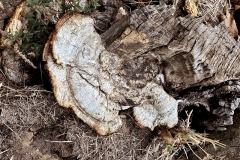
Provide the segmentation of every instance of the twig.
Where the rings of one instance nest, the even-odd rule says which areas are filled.
[[[0,10],[3,10],[4,8],[4,7],[1,1],[0,2]]]
[[[9,149],[6,150],[1,152],[0,151],[0,155],[8,151]]]
[[[9,159],[12,160],[13,160],[14,156],[14,155]]]
[[[148,156],[151,146],[149,144],[147,151],[145,155],[145,160],[148,160]]]
[[[185,147],[183,147],[183,150],[187,159],[189,159],[187,154],[187,150],[186,152]]]
[[[44,90],[30,89],[20,89],[15,91],[22,92],[40,92],[53,93],[52,91]]]
[[[190,124],[190,118],[192,114],[193,110],[192,109],[188,115],[187,111],[186,110],[187,117],[187,121],[186,128],[189,128]]]
[[[195,156],[201,160],[203,159],[197,155],[192,149],[190,145],[187,143],[185,144],[187,144],[189,148]]]
[[[73,141],[54,141],[48,140],[44,140],[45,142],[56,143],[73,143]]]
[[[22,59],[32,67],[35,69],[37,69],[37,67],[27,58],[26,57],[26,56],[21,53],[23,52],[20,52],[18,48],[18,44],[16,42],[14,45],[14,52],[18,54]]]
[[[141,4],[149,3],[150,2],[132,2],[128,3],[125,4],[138,4],[140,3]],[[153,1],[151,0],[150,3],[159,2],[160,1]]]
[[[132,149],[133,150],[141,143],[143,139],[141,141],[136,144],[138,145],[133,146],[130,150],[129,152],[128,152],[119,159],[123,159],[126,155],[127,157],[127,153],[128,155],[131,151],[132,153]]]
[[[40,73],[42,84],[44,84],[43,80],[43,76],[42,67],[41,63],[39,63],[40,65],[39,69],[40,67]]]
[[[17,134],[17,133],[13,131],[13,129],[9,127],[6,123],[3,122],[4,125],[9,129],[20,139],[22,138]]]
[[[97,149],[96,149],[92,151],[82,158],[80,159],[87,159],[88,156],[97,151]],[[80,158],[79,155],[77,159]]]
[[[2,84],[1,85],[1,86],[7,89],[20,93],[19,91],[15,89],[8,86],[6,86]]]

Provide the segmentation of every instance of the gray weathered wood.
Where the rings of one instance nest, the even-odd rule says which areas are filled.
[[[194,18],[190,16],[180,17],[176,17],[175,11],[174,7],[163,4],[154,6],[150,5],[133,11],[130,16],[129,27],[128,26],[118,39],[111,42],[127,23],[127,19],[125,25],[119,25],[119,28],[115,25],[102,35],[102,40],[99,34],[95,31],[93,18],[77,14],[66,19],[63,18],[58,24],[52,38],[47,45],[51,44],[48,56],[47,65],[51,77],[55,95],[59,103],[63,106],[72,108],[79,117],[93,128],[100,134],[108,134],[116,131],[121,125],[121,120],[118,115],[119,111],[128,108],[133,108],[133,114],[138,124],[143,127],[153,128],[160,125],[174,126],[177,122],[177,101],[163,90],[162,84],[174,90],[180,91],[189,88],[197,86],[207,86],[216,85],[229,80],[238,80],[240,71],[239,62],[239,42],[234,39],[228,32],[223,22],[214,27],[208,26],[203,23],[202,19]],[[223,122],[221,125],[228,125],[232,123],[231,119],[232,113],[239,104],[239,100],[235,99],[236,104],[229,110],[220,105],[218,109],[213,109],[210,113],[218,115]],[[217,114],[221,112],[225,112],[225,114]],[[112,31],[117,28],[117,32]],[[226,119],[231,121],[226,123]],[[205,105],[200,102],[195,102],[201,104]]]

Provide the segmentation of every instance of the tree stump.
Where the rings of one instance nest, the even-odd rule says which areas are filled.
[[[179,93],[189,88],[203,86],[215,86],[228,81],[238,80],[240,75],[239,60],[239,41],[235,40],[227,30],[223,22],[214,27],[205,25],[202,19],[189,16],[178,16],[174,6],[162,4],[160,5],[150,5],[133,11],[130,15],[125,17],[100,36],[96,31],[94,27],[94,19],[85,15],[68,13],[59,21],[54,32],[51,35],[44,51],[44,58],[47,62],[47,69],[50,75],[53,86],[54,93],[59,104],[65,107],[73,109],[78,116],[80,118],[100,134],[105,135],[115,132],[121,127],[121,119],[119,115],[119,111],[129,108],[133,108],[133,114],[137,123],[142,127],[147,127],[153,130],[157,126],[165,126],[172,127],[178,122],[178,102],[184,107],[194,104],[205,106],[210,114],[215,114],[218,119],[224,119],[220,126],[232,124],[231,118],[234,110],[239,106],[239,98],[235,97],[230,106],[226,109],[217,109],[220,108],[225,108],[230,105],[227,100],[219,97],[219,107],[215,106],[214,111],[209,103],[214,94],[219,95],[216,88],[212,89],[210,95],[205,95],[206,91],[202,90],[195,95],[194,99],[180,97]],[[218,128],[219,124],[207,124],[208,128]],[[205,103],[200,99],[196,99],[201,95],[205,96]],[[166,92],[164,88],[171,89],[176,94]],[[237,82],[235,88],[239,87]]]

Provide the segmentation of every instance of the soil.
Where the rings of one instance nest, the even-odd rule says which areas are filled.
[[[15,87],[9,83],[1,83],[0,122],[0,139],[1,143],[0,152],[0,159],[26,159],[108,159],[136,159],[136,156],[140,158],[145,155],[145,150],[153,138],[155,133],[147,129],[141,129],[134,124],[134,120],[130,117],[132,112],[128,111],[121,113],[125,123],[119,132],[108,136],[100,136],[94,131],[76,117],[74,113],[69,109],[58,106],[52,93],[44,89],[43,86],[35,86],[16,89]],[[1,82],[3,82],[3,75],[1,75]]]

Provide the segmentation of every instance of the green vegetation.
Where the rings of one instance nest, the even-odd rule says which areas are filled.
[[[28,53],[34,53],[35,57],[39,61],[45,44],[50,33],[54,27],[54,23],[56,23],[60,16],[69,11],[76,12],[90,13],[99,6],[98,0],[88,0],[85,5],[81,4],[82,0],[68,0],[70,1],[62,0],[27,0],[21,20],[23,25],[23,27],[21,31],[17,33],[13,33],[9,30],[5,38],[10,40],[17,44],[20,52],[28,57]]]
[[[95,9],[100,6],[99,2],[98,1],[100,0],[87,0],[86,4],[83,8],[81,5],[81,0],[76,0],[74,1],[74,0],[69,3],[65,3],[62,1],[60,2],[60,6],[63,12],[71,11],[75,12],[78,11],[76,12],[90,13]]]

